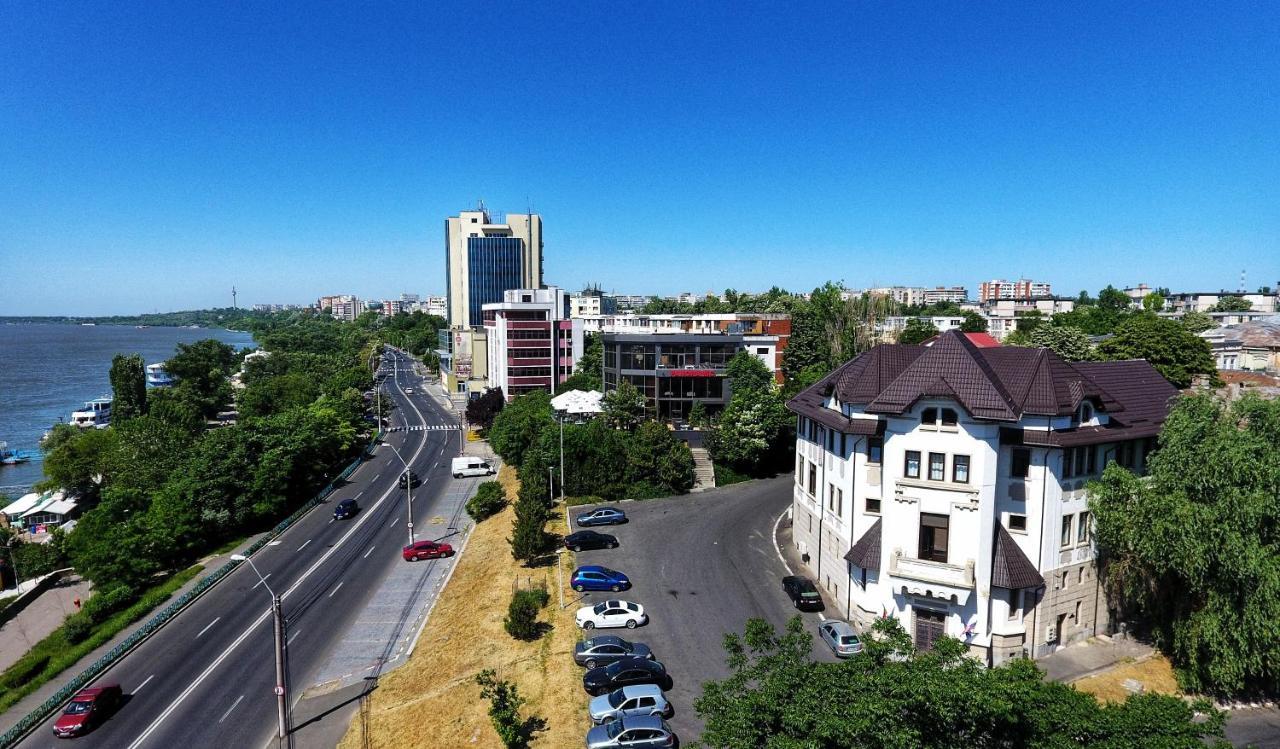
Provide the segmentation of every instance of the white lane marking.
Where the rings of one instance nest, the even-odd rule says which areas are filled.
[[[196,639],[199,638],[220,620],[220,617],[215,617],[215,619],[211,622],[197,634]]]
[[[154,677],[154,673],[145,679],[141,684],[132,691],[131,695],[137,695]]]
[[[274,573],[269,573],[261,578],[253,587],[254,590],[260,585],[264,584],[266,579],[268,579]]]
[[[253,622],[208,666],[165,709],[127,748],[138,749],[159,727],[211,674],[241,644],[272,615],[269,607]],[[361,514],[349,530],[318,559],[298,577],[295,583],[282,594],[281,599],[286,598],[294,592],[348,540],[372,514],[374,510],[390,497],[395,488],[390,488],[372,505],[370,513]],[[414,455],[415,461],[427,443],[425,439],[419,446]],[[421,418],[421,412],[411,402],[411,405]]]
[[[225,720],[240,702],[244,699],[244,695],[242,695],[237,698],[217,722],[221,723]]]
[[[371,546],[365,553],[362,557],[362,558],[366,558],[373,552],[376,547],[377,546]]]
[[[328,597],[333,597],[343,585],[343,582],[340,581],[336,587],[332,590]]]
[[[327,522],[330,524],[334,522],[336,518],[330,517],[329,521]]]
[[[399,524],[400,520],[401,519],[397,518],[391,522],[388,526],[388,527],[392,527]]]
[[[377,481],[380,477],[381,474],[380,473],[376,475],[375,476],[373,480],[373,481]]]
[[[309,539],[301,545],[296,551],[301,552],[310,542],[311,544],[311,539]]]
[[[794,574],[781,551],[780,545],[778,543],[778,531],[781,520],[791,508],[789,507],[783,510],[775,521],[772,534],[773,540],[773,545],[779,559],[788,573],[789,576]]]
[[[355,495],[354,499],[358,499],[359,498],[363,495],[364,491],[362,490],[356,495]]]
[[[300,634],[300,630],[296,630],[288,639],[286,642],[286,645],[291,644],[296,637]]]

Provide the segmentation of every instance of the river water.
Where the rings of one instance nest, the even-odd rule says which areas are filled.
[[[240,348],[253,346],[252,334],[227,330],[162,327],[136,328],[132,326],[56,324],[14,324],[0,322],[0,441],[7,441],[10,449],[35,451],[42,434],[60,419],[64,421],[87,400],[110,394],[109,368],[115,354],[140,354],[147,364],[163,361],[175,353],[177,344],[212,338]],[[43,478],[41,464],[37,460],[14,466],[0,466],[0,493],[16,495]]]

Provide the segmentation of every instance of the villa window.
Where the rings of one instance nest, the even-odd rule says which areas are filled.
[[[921,424],[924,425],[932,426],[936,425],[937,419],[937,409],[932,407],[923,409],[921,416]]]
[[[878,498],[867,497],[865,501],[865,511],[869,514],[880,514],[881,510],[881,500]]]
[[[1063,515],[1062,521],[1060,546],[1065,547],[1071,545],[1073,536],[1073,525],[1075,517],[1073,514]]]
[[[867,461],[871,464],[879,464],[882,462],[883,444],[883,437],[875,436],[868,438],[867,455]]]
[[[1008,594],[1008,621],[1017,621],[1021,615],[1023,591],[1019,590],[1010,590]]]
[[[942,426],[948,426],[952,427],[956,426],[958,419],[957,413],[954,409],[948,408],[943,408],[940,412]]]
[[[1029,475],[1029,471],[1031,460],[1031,450],[1024,447],[1016,447],[1012,449],[1012,458],[1010,475],[1014,478],[1027,478]]]
[[[936,481],[945,481],[945,470],[946,458],[945,454],[939,453],[929,453],[929,480]]]
[[[1027,521],[1027,516],[1023,514],[1011,514],[1008,515],[1007,526],[1009,530],[1026,533]]]
[[[1086,511],[1080,513],[1077,525],[1077,543],[1084,544],[1090,540],[1090,513]]]
[[[918,559],[946,563],[949,537],[949,516],[926,513],[920,513],[920,529],[918,553]]]
[[[809,464],[808,483],[808,492],[811,496],[816,498],[816,464]]]
[[[920,478],[921,458],[921,453],[918,451],[906,451],[905,474],[905,478]]]
[[[970,458],[966,455],[955,455],[953,458],[953,467],[952,480],[956,483],[969,483],[969,464]]]

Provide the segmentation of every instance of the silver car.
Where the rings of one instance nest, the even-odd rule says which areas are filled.
[[[586,737],[586,749],[628,749],[635,748],[654,749],[678,746],[678,739],[670,727],[662,718],[655,716],[637,716],[618,719],[590,729]]]
[[[837,657],[849,657],[862,651],[863,644],[853,628],[847,622],[836,620],[825,620],[819,623],[818,629],[820,637],[832,650]]]
[[[670,717],[674,710],[660,688],[652,684],[639,684],[622,687],[606,694],[595,697],[589,702],[589,712],[593,723],[599,724],[619,718],[637,716],[649,716]]]

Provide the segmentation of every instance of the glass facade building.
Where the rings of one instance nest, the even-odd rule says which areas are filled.
[[[695,402],[701,402],[707,414],[714,414],[726,407],[731,395],[726,368],[735,353],[743,348],[743,336],[720,334],[624,334],[602,333],[603,355],[603,385],[606,392],[616,389],[622,381],[631,382],[645,397],[647,415],[652,418],[675,421],[686,419]]]
[[[502,302],[505,290],[522,288],[524,268],[523,262],[524,242],[521,238],[496,236],[467,237],[467,248],[469,269],[468,278],[468,313],[467,326],[483,326],[483,304]]]

